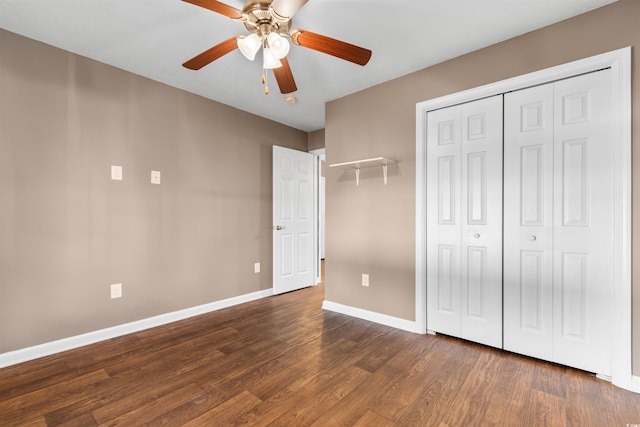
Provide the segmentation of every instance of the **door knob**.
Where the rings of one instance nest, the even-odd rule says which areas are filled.
[[[275,229],[278,230],[278,231],[283,229],[285,227],[279,226],[281,225],[276,225]]]
[[[475,233],[474,236],[474,238],[480,238],[480,234],[479,233]]]
[[[529,238],[529,240],[534,241],[535,241],[537,237],[535,235],[531,235]]]

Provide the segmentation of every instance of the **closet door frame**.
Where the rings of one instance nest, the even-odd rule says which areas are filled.
[[[632,343],[631,324],[632,320],[631,277],[631,121],[631,48],[627,47],[613,51],[468,90],[429,100],[416,104],[416,288],[415,292],[416,310],[416,333],[427,333],[426,314],[427,275],[426,270],[426,216],[427,112],[454,105],[575,76],[607,68],[611,69],[613,100],[613,141],[615,174],[614,215],[614,266],[613,291],[614,317],[612,334],[613,340],[612,383],[617,386],[640,393],[640,379],[632,375]]]

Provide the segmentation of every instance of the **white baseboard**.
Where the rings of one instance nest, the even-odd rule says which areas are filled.
[[[640,376],[633,376],[632,374],[631,386],[630,390],[637,393],[640,393]]]
[[[163,325],[195,316],[274,295],[272,289],[267,289],[210,303],[181,310],[160,315],[128,323],[67,338],[0,354],[0,368],[9,366],[72,349],[147,329]]]
[[[416,322],[387,315],[371,311],[324,300],[322,307],[323,309],[347,315],[380,324],[392,327],[414,333],[420,333]]]

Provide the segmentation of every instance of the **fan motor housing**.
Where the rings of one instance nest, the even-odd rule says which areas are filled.
[[[248,31],[252,33],[255,32],[262,33],[275,32],[279,34],[288,34],[291,24],[291,18],[285,22],[276,21],[268,10],[273,0],[249,0],[244,6],[243,11],[248,17],[244,24]]]

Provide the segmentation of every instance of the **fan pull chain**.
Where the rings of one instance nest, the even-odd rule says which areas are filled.
[[[264,88],[265,95],[269,95],[269,91],[267,81],[267,70],[265,69],[263,69],[262,82],[263,85],[265,85],[265,90]]]

